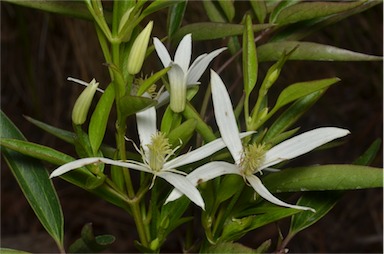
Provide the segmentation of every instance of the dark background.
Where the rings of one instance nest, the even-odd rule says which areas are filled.
[[[71,146],[41,131],[22,117],[26,115],[64,129],[71,130],[71,112],[73,104],[83,88],[66,81],[68,76],[90,81],[94,77],[104,88],[108,82],[108,75],[92,24],[86,21],[46,13],[1,2],[1,108],[20,129],[30,141],[53,147],[69,154],[74,154]],[[294,82],[338,76],[343,80],[337,85],[332,87],[320,101],[303,118],[299,124],[304,131],[321,126],[337,126],[349,129],[351,133],[344,145],[326,152],[314,153],[294,162],[307,164],[350,163],[363,152],[377,138],[382,137],[383,94],[382,89],[382,62],[313,62],[295,61],[286,64],[276,85],[277,90]],[[381,189],[347,191],[343,198],[327,216],[310,228],[300,233],[288,246],[291,252],[345,252],[383,252],[383,246],[383,194]],[[69,244],[79,237],[81,228],[86,222],[93,222],[96,234],[111,234],[116,236],[117,240],[108,251],[113,252],[135,251],[132,245],[133,239],[137,239],[133,224],[128,216],[122,211],[61,180],[54,181],[65,214],[65,243]],[[57,249],[34,215],[11,173],[2,159],[1,164],[1,245],[33,252],[55,252]],[[356,15],[320,31],[305,39],[374,55],[382,55],[383,43],[382,4],[361,14]],[[269,238],[277,239],[277,225],[273,224],[250,233],[241,241],[246,245],[254,248]],[[185,23],[206,19],[200,2],[191,2],[189,6]],[[194,42],[194,56],[224,46],[224,41]],[[161,11],[155,19],[154,36],[163,37],[166,13]],[[172,234],[163,251],[181,251],[177,234]],[[239,70],[224,71],[225,84],[237,85]],[[152,54],[153,63],[146,66],[144,73],[159,70],[160,66],[157,57]],[[211,66],[216,70],[231,56],[227,53],[219,56]],[[373,166],[382,167],[382,150],[373,162]],[[107,142],[113,143],[113,122],[107,132]],[[271,63],[260,65],[260,77],[264,76],[265,71]],[[286,234],[288,222],[283,221],[278,224]],[[202,84],[207,84],[207,74],[202,77]],[[237,101],[236,96],[240,91],[231,94],[232,100]]]

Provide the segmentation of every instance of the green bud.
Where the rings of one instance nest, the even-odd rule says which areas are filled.
[[[143,31],[138,35],[133,44],[129,54],[127,67],[128,71],[129,74],[134,75],[138,73],[141,69],[144,61],[148,45],[150,36],[152,29],[153,25],[153,21],[150,21]]]
[[[80,95],[76,101],[72,111],[72,122],[77,125],[79,125],[83,124],[86,120],[87,115],[93,98],[99,84],[94,78]]]
[[[127,10],[121,18],[119,25],[118,32],[119,33],[120,33],[122,29],[126,24],[129,20],[130,15],[134,9],[134,7],[131,7],[131,8]]]

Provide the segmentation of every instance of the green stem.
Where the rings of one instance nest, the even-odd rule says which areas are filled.
[[[214,140],[217,138],[214,134],[210,126],[207,125],[200,116],[198,112],[196,112],[195,108],[188,102],[187,101],[185,109],[183,112],[184,117],[188,119],[194,119],[198,122],[197,123],[196,129],[206,142],[209,142]]]

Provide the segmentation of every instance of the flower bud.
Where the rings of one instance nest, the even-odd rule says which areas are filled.
[[[72,111],[72,122],[77,125],[79,125],[83,124],[86,120],[89,109],[93,98],[99,84],[94,78],[80,95],[76,101]]]
[[[129,54],[128,61],[127,65],[128,73],[132,75],[136,74],[141,70],[145,57],[149,41],[149,39],[152,29],[153,25],[153,21],[150,21],[143,31],[138,35],[133,44]]]

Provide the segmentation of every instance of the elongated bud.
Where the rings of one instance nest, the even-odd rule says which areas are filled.
[[[128,73],[132,75],[136,74],[141,70],[145,57],[149,41],[149,40],[153,25],[153,21],[150,21],[143,31],[138,35],[133,44],[129,54],[127,67],[128,69]]]
[[[86,120],[89,109],[93,98],[99,84],[95,79],[92,79],[92,80],[89,84],[80,95],[76,101],[73,108],[72,115],[72,122],[77,125],[79,125],[83,124]]]

